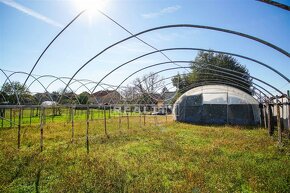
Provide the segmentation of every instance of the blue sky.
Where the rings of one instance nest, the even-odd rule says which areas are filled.
[[[99,8],[105,13],[125,27],[133,33],[137,33],[147,29],[164,25],[179,24],[191,24],[204,25],[228,29],[248,34],[267,41],[289,52],[290,48],[290,13],[282,9],[252,0],[180,0],[176,1],[170,0],[106,0],[104,7]],[[74,17],[80,12],[80,7],[72,0],[0,0],[0,69],[29,72],[43,50],[59,31]],[[49,74],[56,76],[71,77],[85,62],[108,46],[130,35],[107,18],[96,11],[92,16],[92,11],[85,13],[72,24],[54,43],[47,51],[32,74],[39,75]],[[155,31],[139,36],[151,45],[159,49],[178,47],[203,48],[230,52],[254,58],[271,66],[290,78],[290,62],[289,58],[273,49],[259,43],[233,35],[201,29],[187,28],[175,28]],[[140,55],[154,50],[136,39],[131,39],[107,51],[87,65],[75,78],[99,81],[103,76],[117,66]],[[143,58],[120,69],[104,80],[105,83],[116,85],[128,75],[142,67],[156,63],[169,61],[159,53]],[[241,59],[237,59],[249,69],[250,74],[270,83],[284,91],[290,90],[290,86],[287,82],[271,71],[254,63]],[[194,60],[196,51],[169,51],[165,54],[172,60]],[[135,78],[151,71],[155,72],[168,67],[174,67],[173,63],[146,70],[135,75],[124,84],[127,85]],[[49,87],[50,91],[57,90],[65,85],[57,81]],[[24,81],[27,76],[20,74],[11,76],[12,80]],[[31,86],[30,91],[40,92],[44,90],[36,83]],[[174,75],[178,71],[169,71],[159,74],[164,78]],[[52,78],[41,78],[43,85],[48,85]],[[0,86],[6,78],[0,73]],[[278,1],[289,5],[290,1]],[[79,85],[75,83],[72,87],[76,89]],[[185,71],[180,69],[180,73]],[[31,78],[27,84],[31,83]],[[92,83],[89,87],[93,87]]]

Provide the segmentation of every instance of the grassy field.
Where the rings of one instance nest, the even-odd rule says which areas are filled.
[[[165,122],[165,117],[159,116],[156,124],[154,116],[147,116],[145,126],[140,127],[139,117],[130,117],[130,124],[128,130],[127,117],[122,118],[120,128],[118,118],[107,120],[109,139],[104,133],[104,120],[91,120],[89,132],[90,152],[86,153],[85,123],[81,121],[75,121],[75,142],[71,143],[71,128],[69,123],[49,123],[44,128],[44,152],[39,151],[39,125],[26,126],[21,129],[21,149],[17,150],[17,128],[5,128],[0,130],[0,192],[197,192],[289,192],[290,182],[290,146],[288,142],[284,142],[284,147],[277,147],[277,141],[268,137],[266,129],[233,127],[227,126],[197,126],[181,123],[176,123],[169,121]]]
[[[139,113],[133,112],[127,112],[127,113],[123,111],[122,112],[106,109],[105,111],[102,109],[95,109],[91,108],[89,111],[89,119],[91,120],[104,118],[105,113],[106,117],[110,118],[111,117],[126,116],[127,114],[130,116],[135,116],[139,115]],[[35,108],[32,110],[28,109],[22,109],[21,114],[21,125],[24,126],[36,124],[39,124],[40,120],[40,110]],[[53,110],[49,108],[48,107],[45,111],[45,113],[46,121],[50,123],[65,122],[69,121],[71,118],[71,112],[69,108],[60,108],[61,114],[62,115],[58,115],[54,116],[53,114]],[[4,119],[0,118],[0,128],[4,127],[17,126],[19,123],[19,109],[12,109],[10,113],[10,109],[6,109]],[[74,120],[78,121],[85,120],[87,115],[87,113],[85,109],[82,110],[78,109],[74,111]],[[150,112],[146,113],[150,115]]]

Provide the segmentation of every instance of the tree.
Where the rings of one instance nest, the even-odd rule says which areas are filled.
[[[252,81],[249,75],[248,69],[244,66],[239,63],[236,59],[231,56],[223,54],[210,52],[200,51],[191,65],[191,72],[187,74],[182,75],[178,74],[172,78],[172,82],[175,87],[179,88],[180,92],[182,93],[194,87],[198,86],[198,84],[194,85],[196,83],[216,82],[217,84],[220,83],[235,87],[248,93],[252,95],[251,91]]]
[[[82,92],[82,93],[78,95],[78,100],[80,103],[81,104],[87,104],[88,100],[89,100],[90,94],[87,92]]]
[[[156,103],[158,98],[160,98],[162,90],[164,86],[164,82],[161,77],[157,74],[151,72],[148,74],[143,75],[141,78],[136,78],[133,82],[133,86],[129,86],[126,90],[127,93],[123,94],[123,96],[128,96],[132,104],[133,102],[138,103],[147,104]]]
[[[59,92],[59,95],[57,99],[57,102],[61,104],[77,104],[78,102],[76,97],[78,96],[74,93],[75,92],[70,91],[69,92],[66,88],[65,93],[63,88],[59,88],[57,92],[58,94]]]
[[[27,104],[28,103],[32,103],[34,100],[33,96],[31,94],[27,88],[27,87],[22,85],[21,83],[17,81],[12,81],[14,82],[7,82],[3,84],[1,91],[1,98],[3,97],[2,102],[7,102],[10,104],[18,104],[18,103],[16,95],[18,95],[19,99],[20,101],[21,99],[21,103]],[[4,101],[5,100],[7,101]]]
[[[142,93],[157,93],[161,91],[161,90],[164,86],[164,82],[159,75],[152,72],[148,73],[150,74],[146,74],[141,77],[143,78],[136,78],[133,82],[133,84],[137,90],[137,92]]]

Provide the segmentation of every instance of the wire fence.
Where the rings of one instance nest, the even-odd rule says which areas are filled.
[[[44,150],[46,144],[56,145],[63,143],[80,143],[85,142],[85,147],[89,154],[90,148],[90,144],[95,142],[104,137],[109,138],[125,130],[127,131],[139,129],[159,127],[171,123],[173,119],[171,115],[166,112],[162,113],[151,111],[144,112],[138,111],[130,111],[123,107],[123,110],[117,110],[109,106],[79,105],[59,106],[47,107],[35,105],[31,106],[8,106],[6,105],[1,107],[1,130],[12,129],[17,130],[17,135],[12,136],[10,140],[15,141],[15,146],[17,143],[17,148],[20,149],[23,143],[26,146],[31,146],[39,143],[40,152]]]

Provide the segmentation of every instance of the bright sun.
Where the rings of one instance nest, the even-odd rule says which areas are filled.
[[[76,6],[78,10],[85,10],[85,9],[90,11],[98,9],[101,10],[103,10],[107,4],[107,1],[109,0],[74,0],[75,4],[75,6]]]

